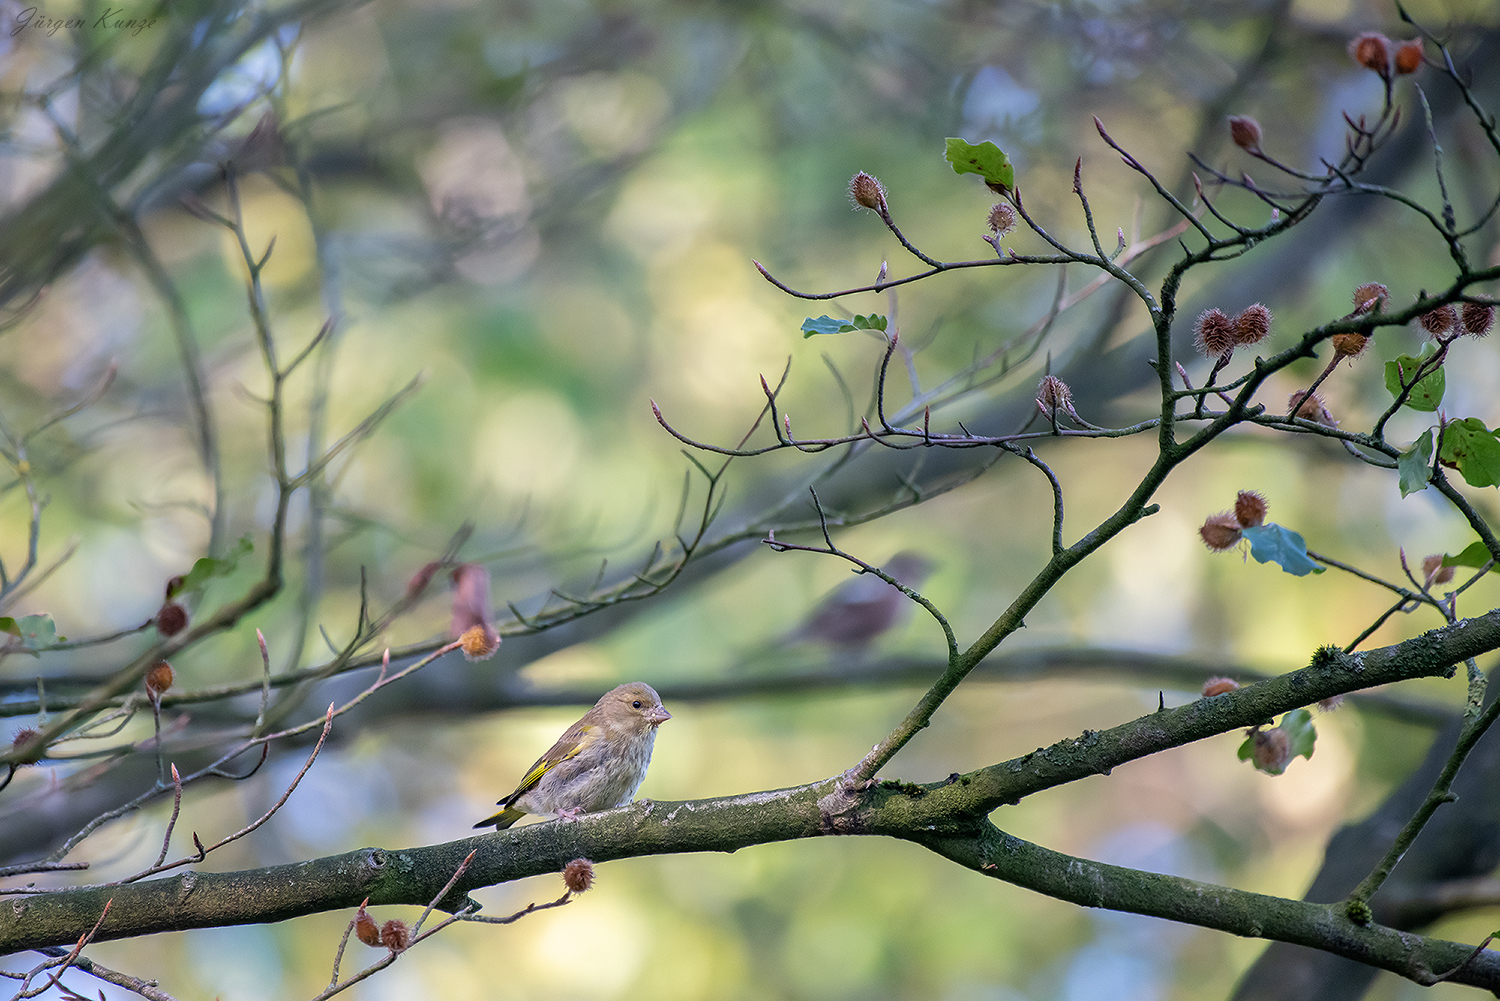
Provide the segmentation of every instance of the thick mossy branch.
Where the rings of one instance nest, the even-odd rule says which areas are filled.
[[[443,906],[458,910],[468,891],[532,876],[560,872],[567,861],[584,856],[598,863],[621,858],[694,851],[732,851],[752,845],[825,834],[816,801],[831,783],[703,801],[674,803],[646,802],[586,817],[574,823],[555,822],[514,828],[449,843],[396,851],[370,847],[305,862],[230,873],[193,872],[134,884],[82,887],[0,899],[0,954],[53,945],[71,945],[97,921],[107,902],[114,901],[95,942],[186,929],[276,921],[319,912],[357,907],[367,896],[372,904],[426,905],[440,892],[471,850],[480,851]]]
[[[1342,905],[1309,903],[1236,890],[1180,877],[1124,868],[1065,855],[1024,841],[986,824],[984,832],[973,836],[932,835],[911,838],[940,855],[983,874],[1074,904],[1148,915],[1219,930],[1244,937],[1270,939],[1311,947],[1394,972],[1425,986],[1442,979],[1494,990],[1500,989],[1500,953],[1485,951],[1475,955],[1472,946],[1403,932],[1375,924],[1358,925],[1349,920]]]
[[[1320,650],[1312,666],[1233,692],[1170,709],[939,783],[877,782],[856,790],[837,780],[788,789],[691,802],[646,802],[567,823],[545,823],[434,846],[397,851],[370,848],[302,863],[234,873],[190,873],[143,883],[62,890],[0,900],[0,953],[75,942],[113,901],[98,941],[184,929],[270,921],[371,903],[424,905],[440,892],[467,854],[477,847],[480,853],[443,905],[457,910],[470,890],[560,870],[571,858],[612,859],[694,851],[732,851],[757,844],[834,834],[887,836],[913,841],[981,871],[1064,899],[1167,917],[1213,928],[1329,949],[1416,978],[1457,965],[1449,943],[1401,935],[1404,966],[1392,958],[1389,929],[1356,928],[1322,907],[1163,877],[1086,862],[1013,840],[990,827],[984,816],[998,805],[1172,747],[1260,722],[1330,696],[1401,679],[1450,674],[1454,664],[1500,647],[1499,610],[1385,648],[1354,655]],[[1453,979],[1469,982],[1500,986],[1500,963],[1474,962]],[[1006,859],[1046,852],[1046,866],[1015,868]],[[1091,875],[1077,887],[1071,882],[1086,868]]]
[[[1356,690],[1421,677],[1451,676],[1457,664],[1500,647],[1500,609],[1486,614],[1434,630],[1393,646],[1347,655],[1320,649],[1311,666],[1209,699],[1201,699],[1174,709],[1164,709],[1102,732],[1087,731],[1079,738],[1070,738],[1015,759],[977,770],[961,788],[976,813],[1018,801],[1024,796],[1094,774],[1108,774],[1113,766],[1239,728],[1270,722],[1276,715]]]
[[[545,823],[434,846],[394,852],[371,848],[299,864],[225,874],[189,874],[142,884],[69,890],[0,903],[0,953],[76,941],[77,928],[91,928],[108,901],[113,904],[96,940],[191,928],[277,920],[321,911],[356,908],[367,896],[372,904],[423,906],[440,892],[471,850],[478,854],[442,906],[455,911],[468,903],[467,891],[528,876],[558,872],[571,859],[585,856],[597,862],[626,857],[694,851],[726,851],[782,840],[838,834],[884,835],[914,842],[973,870],[1074,903],[1158,916],[1242,935],[1293,942],[1345,955],[1426,983],[1460,965],[1472,950],[1467,946],[1350,922],[1338,907],[1282,899],[1070,857],[1014,838],[971,814],[928,815],[924,807],[940,798],[931,788],[900,782],[877,783],[858,810],[837,818],[820,815],[819,798],[837,785],[833,779],[817,785],[699,802],[643,803],[570,822]],[[1500,958],[1487,954],[1466,965],[1451,980],[1500,989]],[[963,788],[968,780],[959,779],[941,788]]]

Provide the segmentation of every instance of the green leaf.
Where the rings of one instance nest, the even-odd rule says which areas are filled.
[[[54,620],[48,614],[35,614],[18,618],[8,617],[0,617],[0,633],[5,633],[19,639],[19,649],[33,653],[42,648],[51,646],[59,641]]]
[[[1304,708],[1285,714],[1280,724],[1280,728],[1287,731],[1291,741],[1291,757],[1301,756],[1311,760],[1317,735],[1311,712]]]
[[[1400,489],[1403,497],[1426,488],[1430,479],[1433,448],[1431,428],[1413,444],[1410,450],[1399,455],[1398,460],[1398,470]]]
[[[963,139],[950,137],[946,139],[946,158],[957,174],[973,172],[980,175],[992,189],[1004,194],[1014,188],[1014,169],[1007,156],[992,142],[986,141],[974,146]]]
[[[801,328],[806,339],[818,334],[846,333],[864,329],[886,331],[888,323],[887,316],[876,314],[869,315],[856,315],[848,320],[835,319],[826,315],[815,318],[805,318]]]
[[[240,559],[253,551],[251,535],[247,532],[224,557],[216,559],[207,557],[198,559],[189,573],[173,583],[167,590],[167,598],[173,598],[185,592],[201,589],[213,578],[228,576],[234,572]]]
[[[1443,428],[1440,461],[1456,467],[1469,485],[1478,487],[1500,485],[1500,440],[1477,418],[1471,417],[1449,423]]]
[[[1408,382],[1421,366],[1436,354],[1437,348],[1429,342],[1418,357],[1403,355],[1385,363],[1385,386],[1394,399],[1401,394],[1403,382]],[[1413,387],[1404,405],[1414,410],[1431,412],[1438,408],[1445,391],[1445,376],[1443,368],[1438,369],[1422,379]]]
[[[1250,760],[1257,769],[1272,775],[1282,774],[1291,760],[1300,755],[1310,759],[1313,753],[1316,739],[1316,730],[1312,720],[1312,714],[1306,709],[1298,709],[1284,715],[1276,730],[1285,732],[1288,751],[1285,761],[1266,760],[1262,761],[1255,759],[1256,736],[1252,734],[1242,743],[1238,751],[1238,760]]]
[[[1477,568],[1482,567],[1492,559],[1491,555],[1488,549],[1482,541],[1475,541],[1455,556],[1444,555],[1443,560],[1443,567],[1455,567],[1459,566]],[[1500,563],[1491,568],[1491,572],[1500,572]]]
[[[1250,542],[1252,556],[1260,563],[1274,562],[1293,575],[1302,576],[1312,573],[1323,573],[1326,568],[1318,565],[1309,558],[1303,537],[1296,532],[1274,523],[1268,523],[1261,526],[1242,529],[1243,537]]]

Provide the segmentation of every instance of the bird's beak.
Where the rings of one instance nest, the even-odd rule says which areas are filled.
[[[648,720],[652,726],[658,726],[662,723],[671,718],[671,714],[663,707],[657,706],[648,717]]]

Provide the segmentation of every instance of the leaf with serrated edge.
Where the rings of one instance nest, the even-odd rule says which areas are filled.
[[[1443,428],[1440,460],[1455,466],[1469,485],[1479,487],[1500,485],[1500,442],[1479,418],[1471,417],[1450,422]]]

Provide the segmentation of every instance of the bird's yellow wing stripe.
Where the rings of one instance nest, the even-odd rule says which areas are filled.
[[[585,725],[575,733],[568,733],[543,756],[523,778],[514,793],[508,799],[512,801],[517,797],[535,787],[542,777],[555,766],[576,756],[597,739],[598,726]]]

